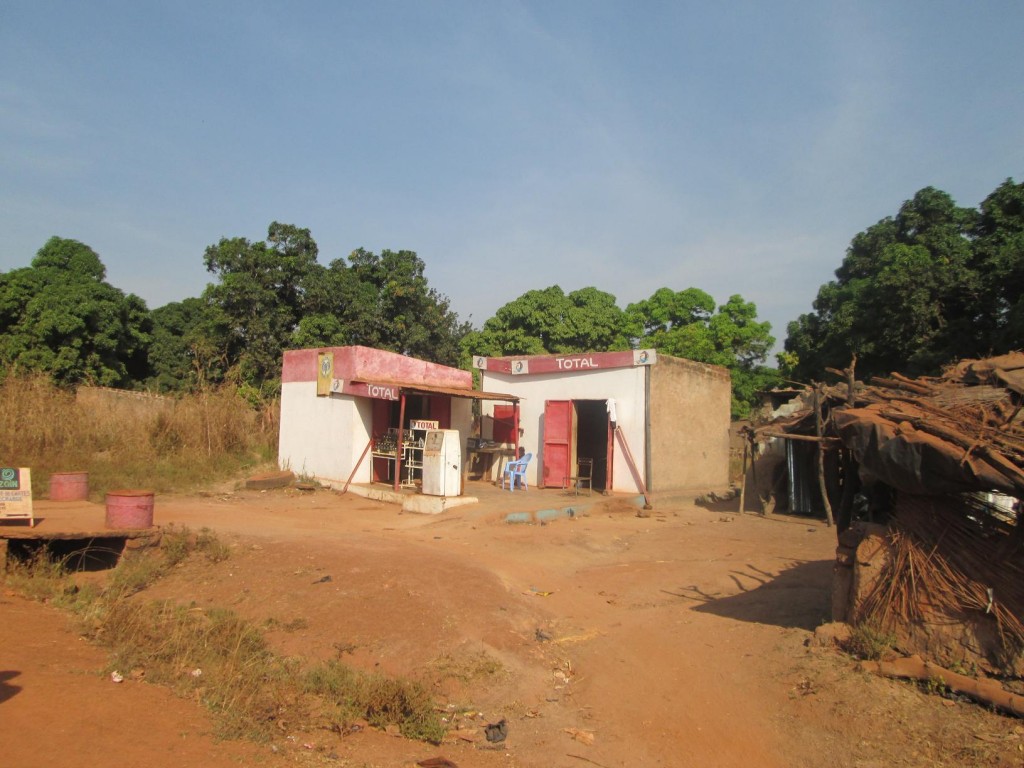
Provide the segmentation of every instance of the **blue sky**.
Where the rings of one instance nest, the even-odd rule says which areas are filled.
[[[722,304],[734,292],[755,303],[781,343],[787,323],[809,309],[819,286],[833,277],[852,238],[928,185],[947,191],[961,205],[976,206],[1007,177],[1024,180],[1024,2],[619,2],[551,0],[544,2],[61,2],[4,0],[0,13],[0,271],[26,266],[50,235],[79,239],[98,251],[113,285],[142,297],[151,308],[200,294],[211,277],[202,267],[203,250],[223,237],[263,238],[273,219],[310,228],[325,264],[358,248],[415,250],[425,262],[428,279],[462,317],[478,326],[502,305],[531,289],[559,284],[566,292],[591,285],[615,295],[621,308],[662,288],[701,287]]]

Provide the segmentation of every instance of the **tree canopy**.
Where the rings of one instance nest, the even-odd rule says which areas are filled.
[[[1024,187],[1007,180],[976,210],[957,206],[948,194],[930,187],[921,190],[892,217],[887,217],[854,237],[834,280],[820,287],[811,312],[789,324],[785,346],[792,374],[802,379],[820,377],[826,367],[843,368],[856,356],[858,373],[865,376],[898,370],[917,375],[933,373],[954,359],[1003,352],[1019,346],[1024,323],[1024,305],[1021,292],[1024,282]]]
[[[39,251],[29,267],[0,274],[0,360],[5,365],[49,373],[60,384],[87,382],[108,386],[129,386],[147,376],[147,353],[151,323],[146,305],[138,296],[124,293],[104,281],[106,269],[93,249],[77,241],[53,237]]]
[[[776,339],[771,334],[771,325],[766,321],[758,322],[756,304],[746,301],[739,295],[732,295],[726,303],[717,307],[712,297],[700,289],[690,288],[676,292],[662,287],[648,299],[628,306],[626,312],[632,319],[632,328],[641,327],[643,332],[637,342],[639,346],[652,347],[663,353],[729,368],[732,380],[732,410],[734,417],[746,417],[757,400],[757,393],[777,384],[777,372],[763,365]]]
[[[486,321],[480,331],[469,332],[463,344],[469,356],[481,354],[498,356],[619,350],[630,349],[627,318],[611,294],[589,287],[566,294],[558,285],[544,289],[532,290],[498,309],[495,315]]]
[[[334,260],[310,289],[309,313],[304,317],[294,339],[296,346],[304,347],[331,344],[358,344],[402,353],[448,365],[457,365],[459,361],[459,341],[468,329],[451,309],[449,300],[430,287],[425,274],[425,265],[415,252],[383,250],[380,255],[358,248],[345,260]]]
[[[251,242],[244,237],[224,238],[205,250],[204,261],[207,270],[218,277],[218,282],[208,285],[202,297],[210,309],[206,314],[208,339],[240,380],[252,384],[259,384],[276,379],[280,371],[282,350],[286,348],[305,311],[305,301],[309,283],[319,272],[317,261],[318,248],[308,229],[272,222],[265,242]]]

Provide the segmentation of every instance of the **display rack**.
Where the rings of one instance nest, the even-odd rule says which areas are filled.
[[[422,442],[418,445],[414,443],[406,443],[403,447],[402,472],[403,476],[400,487],[415,487],[417,480],[421,479],[423,463],[423,451]]]
[[[403,434],[400,487],[413,488],[421,481],[423,464],[423,445],[427,428],[418,427],[414,421]],[[391,463],[391,467],[388,473],[388,480],[394,479],[394,466],[398,453],[398,433],[396,428],[391,428],[384,434],[375,439],[371,457]]]

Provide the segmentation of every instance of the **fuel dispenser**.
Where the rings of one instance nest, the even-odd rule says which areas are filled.
[[[441,496],[460,496],[462,492],[462,460],[460,434],[458,430],[446,429],[428,430],[424,443],[422,477],[422,493],[426,495]]]

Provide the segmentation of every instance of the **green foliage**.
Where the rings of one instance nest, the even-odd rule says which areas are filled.
[[[186,526],[177,526],[170,524],[162,531],[160,549],[166,567],[172,567],[184,561],[194,552],[202,552],[210,563],[217,563],[226,560],[230,555],[230,547],[219,539],[216,533],[204,526],[196,535]]]
[[[227,357],[227,348],[218,347],[215,340],[224,335],[217,321],[224,316],[219,309],[201,298],[188,298],[180,302],[174,302],[151,311],[152,330],[149,348],[149,361],[152,374],[146,383],[150,388],[163,392],[195,391],[207,385],[223,382],[230,363]]]
[[[273,222],[265,242],[255,244],[243,238],[224,239],[206,249],[205,262],[208,270],[218,276],[219,282],[208,287],[201,303],[178,307],[170,304],[157,319],[160,345],[154,348],[153,364],[160,384],[178,385],[230,379],[270,392],[277,383],[283,349],[341,345],[363,345],[397,352],[449,365],[459,363],[459,341],[468,329],[450,308],[448,299],[429,287],[423,261],[412,251],[384,251],[379,255],[360,249],[324,268],[316,260],[318,249],[308,230]]]
[[[735,294],[715,311],[715,303],[711,296],[696,288],[675,292],[663,287],[646,300],[628,306],[626,312],[632,319],[633,327],[643,328],[643,335],[637,342],[639,346],[656,348],[659,352],[728,368],[732,379],[732,414],[734,418],[746,417],[757,400],[757,392],[776,386],[780,379],[778,372],[763,365],[769,351],[775,341],[769,322],[758,322],[756,305]]]
[[[6,588],[14,590],[27,599],[39,602],[60,602],[62,598],[72,592],[73,588],[64,561],[53,557],[47,547],[41,546],[28,558],[22,561],[10,556],[2,579]]]
[[[973,232],[973,265],[983,277],[978,316],[983,326],[983,331],[991,334],[993,351],[1002,352],[1020,348],[1024,337],[1024,182],[1016,185],[1012,179],[1008,179],[982,202]]]
[[[275,719],[288,705],[289,680],[293,672],[287,663],[271,652],[259,630],[229,610],[216,608],[200,611],[167,602],[145,602],[107,595],[94,608],[91,637],[107,646],[111,652],[110,668],[125,671],[135,668],[145,668],[148,681],[169,686],[179,694],[201,701],[215,716],[220,736],[265,741],[275,734]]]
[[[470,332],[462,342],[467,357],[480,354],[495,356],[618,350],[630,349],[626,315],[617,306],[614,296],[592,287],[583,288],[566,295],[558,285],[540,290],[532,290],[500,308],[493,317],[485,322],[482,330]]]
[[[300,322],[292,341],[295,347],[357,344],[397,352],[448,365],[459,363],[459,341],[469,329],[450,308],[449,300],[430,287],[425,275],[425,263],[413,252],[383,250],[380,255],[358,248],[349,255],[348,261],[334,260],[310,292],[309,312]]]
[[[216,533],[204,526],[199,532],[196,541],[196,549],[204,554],[207,559],[212,563],[217,563],[222,562],[230,557],[230,547],[219,538]]]
[[[203,334],[215,357],[223,361],[239,381],[257,385],[275,382],[279,376],[282,350],[286,348],[306,308],[305,301],[308,286],[323,270],[316,262],[318,249],[308,229],[272,222],[265,242],[251,242],[244,238],[224,238],[206,249],[204,260],[207,270],[219,278],[219,282],[208,286],[202,297],[209,308],[201,319]]]
[[[792,375],[803,378],[820,378],[826,367],[844,368],[856,354],[858,375],[864,378],[897,370],[917,375],[932,374],[954,359],[1006,352],[1019,347],[1024,324],[1024,307],[1021,298],[1024,280],[1024,187],[1008,180],[983,202],[979,210],[958,207],[946,193],[927,187],[903,204],[895,217],[886,218],[854,237],[834,280],[820,287],[811,312],[789,324],[785,350],[793,356]]]
[[[52,237],[39,251],[31,266],[0,274],[0,364],[46,373],[62,385],[88,382],[108,386],[128,387],[146,377],[148,372],[146,356],[151,325],[146,304],[136,296],[125,294],[104,281],[105,269],[96,253],[78,241]]]
[[[111,593],[124,597],[138,593],[151,586],[165,573],[166,563],[145,553],[139,552],[125,552],[111,576],[108,586]]]

